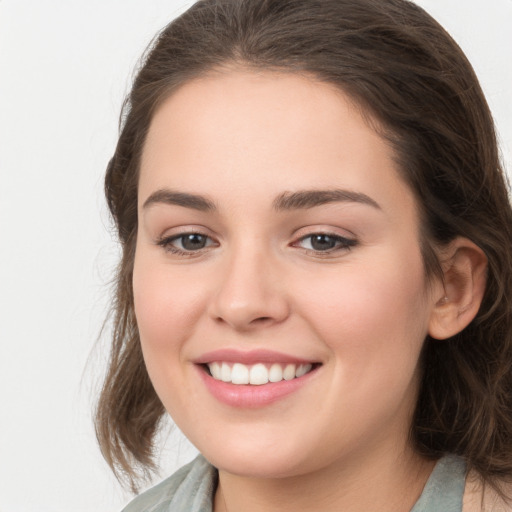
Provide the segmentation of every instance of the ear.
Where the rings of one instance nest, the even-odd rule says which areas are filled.
[[[462,331],[475,317],[480,307],[486,287],[487,259],[482,249],[466,238],[458,237],[440,252],[441,266],[443,270],[443,282],[438,286],[434,287],[434,304],[429,323],[429,334],[432,338],[441,339],[446,339]]]

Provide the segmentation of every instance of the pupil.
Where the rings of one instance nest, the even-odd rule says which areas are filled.
[[[316,235],[312,236],[311,245],[314,250],[326,250],[334,248],[336,242],[333,238],[328,235],[323,235],[319,234],[321,235]]]
[[[185,250],[195,250],[205,248],[206,240],[204,236],[199,234],[190,234],[182,237],[182,244]]]

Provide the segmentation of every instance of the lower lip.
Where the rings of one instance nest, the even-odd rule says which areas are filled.
[[[283,380],[279,382],[260,385],[237,385],[221,381],[215,379],[206,372],[202,366],[198,366],[199,373],[209,392],[218,400],[223,403],[233,407],[244,408],[257,408],[269,405],[297,391],[313,377],[317,372],[318,368],[313,369],[304,376],[287,381]]]

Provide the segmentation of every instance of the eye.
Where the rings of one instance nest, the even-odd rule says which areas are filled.
[[[325,233],[313,233],[299,239],[294,245],[298,246],[309,251],[328,253],[340,250],[346,250],[356,245],[357,241],[337,235]]]
[[[165,250],[175,254],[188,255],[196,253],[208,247],[215,245],[215,242],[209,237],[200,233],[182,233],[182,234],[165,237],[157,241],[157,244],[165,249]]]

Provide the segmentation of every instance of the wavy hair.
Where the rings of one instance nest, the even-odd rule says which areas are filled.
[[[104,456],[118,477],[136,489],[141,477],[148,476],[154,467],[153,441],[165,412],[145,370],[134,312],[132,277],[137,227],[137,187],[140,156],[152,117],[159,104],[178,87],[214,68],[231,65],[312,75],[343,90],[379,128],[379,133],[391,143],[400,172],[418,199],[422,222],[422,252],[428,277],[440,271],[433,248],[462,235],[481,247],[489,261],[486,292],[478,315],[466,329],[447,341],[426,339],[422,355],[423,375],[410,436],[418,452],[435,459],[448,452],[464,456],[470,469],[476,469],[490,485],[512,476],[512,215],[505,175],[501,166],[492,117],[474,71],[460,48],[441,26],[416,4],[406,0],[200,0],[158,34],[144,57],[122,111],[119,140],[106,172],[105,193],[123,251],[117,275],[110,360],[96,412],[96,433]]]

